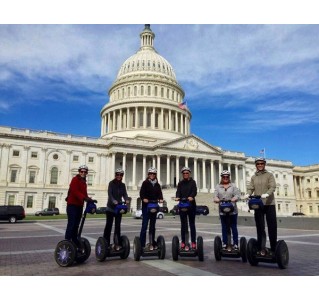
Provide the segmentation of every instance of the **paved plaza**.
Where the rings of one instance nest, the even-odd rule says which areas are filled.
[[[58,242],[63,239],[66,226],[66,220],[53,220],[28,222],[22,221],[15,224],[11,224],[4,222],[0,223],[0,275],[9,276],[143,276],[220,276],[224,275],[239,276],[319,276],[319,230],[313,230],[286,228],[278,228],[278,239],[284,239],[288,245],[290,258],[288,268],[282,270],[275,264],[260,263],[255,267],[238,259],[223,258],[216,262],[213,250],[213,243],[215,235],[221,235],[219,220],[217,216],[201,216],[196,218],[197,230],[197,236],[202,236],[204,241],[204,262],[200,261],[196,258],[180,257],[178,261],[173,261],[171,251],[172,239],[174,235],[180,236],[180,222],[179,217],[168,216],[161,220],[157,220],[156,236],[161,235],[165,238],[166,248],[166,256],[164,260],[160,260],[155,257],[141,257],[141,261],[135,262],[133,256],[133,238],[138,235],[141,227],[141,220],[125,217],[122,222],[122,233],[130,239],[131,249],[129,257],[123,261],[118,257],[108,258],[103,262],[98,262],[95,257],[94,247],[97,239],[104,231],[105,219],[86,219],[82,235],[88,239],[92,247],[92,253],[85,263],[71,266],[67,268],[58,266],[54,259],[54,249]],[[247,241],[256,235],[254,226],[248,226],[238,225],[239,235],[246,237]],[[300,222],[297,217],[294,222]]]

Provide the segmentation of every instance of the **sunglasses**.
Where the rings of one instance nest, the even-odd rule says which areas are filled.
[[[189,175],[191,173],[187,172],[183,172],[183,175]]]
[[[156,173],[148,173],[148,175],[156,175]]]
[[[223,179],[229,179],[231,177],[227,176],[222,176]]]
[[[118,173],[114,175],[119,176],[123,177],[123,174],[119,173]]]
[[[258,166],[259,165],[266,165],[263,163],[257,163],[256,165]]]
[[[78,171],[81,173],[87,173],[87,171]]]

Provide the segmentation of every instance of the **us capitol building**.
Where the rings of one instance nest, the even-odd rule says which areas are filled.
[[[197,198],[198,204],[208,205],[211,209],[215,209],[212,200],[212,193],[220,178],[220,172],[225,169],[230,170],[232,180],[244,195],[249,181],[255,170],[254,157],[249,157],[241,152],[226,151],[219,147],[210,144],[191,133],[190,124],[192,115],[187,107],[181,107],[185,94],[177,80],[172,66],[165,58],[158,54],[154,47],[155,35],[147,24],[140,35],[140,49],[122,64],[115,80],[109,90],[109,101],[101,110],[101,137],[95,138],[44,131],[40,131],[0,126],[0,205],[24,205],[27,215],[48,207],[58,207],[63,214],[66,207],[65,199],[70,181],[77,173],[78,166],[85,163],[90,168],[87,179],[89,196],[99,201],[98,206],[105,206],[107,199],[107,189],[109,181],[113,179],[115,169],[121,167],[126,171],[123,179],[132,198],[131,209],[135,210],[141,184],[146,177],[148,167],[155,166],[158,170],[158,178],[163,188],[164,198],[169,209],[175,204],[171,198],[175,195],[176,186],[180,178],[180,171],[183,166],[189,166],[192,170],[192,177],[196,180],[199,194]],[[319,216],[319,165],[303,167],[294,166],[290,161],[267,159],[267,170],[274,174],[277,182],[276,199],[277,215],[290,215],[294,212],[302,212],[310,216]],[[239,203],[241,210],[247,210],[246,202]]]

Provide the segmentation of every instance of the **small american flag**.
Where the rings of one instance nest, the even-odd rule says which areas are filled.
[[[183,102],[178,104],[179,108],[184,109],[186,109],[187,105],[186,107],[187,103],[187,101],[183,101]]]

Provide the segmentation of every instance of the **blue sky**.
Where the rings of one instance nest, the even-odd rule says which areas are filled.
[[[319,163],[318,151],[319,109],[319,25],[298,25],[204,24],[200,25],[180,24],[150,24],[155,36],[155,48],[174,68],[178,81],[185,91],[187,104],[192,113],[191,132],[213,145],[226,150],[243,152],[247,155],[260,156],[260,149],[265,149],[267,158],[292,161],[293,165],[307,165]],[[0,24],[0,125],[51,131],[96,137],[100,136],[100,110],[108,101],[107,93],[113,82],[122,63],[139,49],[140,43],[139,35],[145,24],[101,25],[26,25]]]

